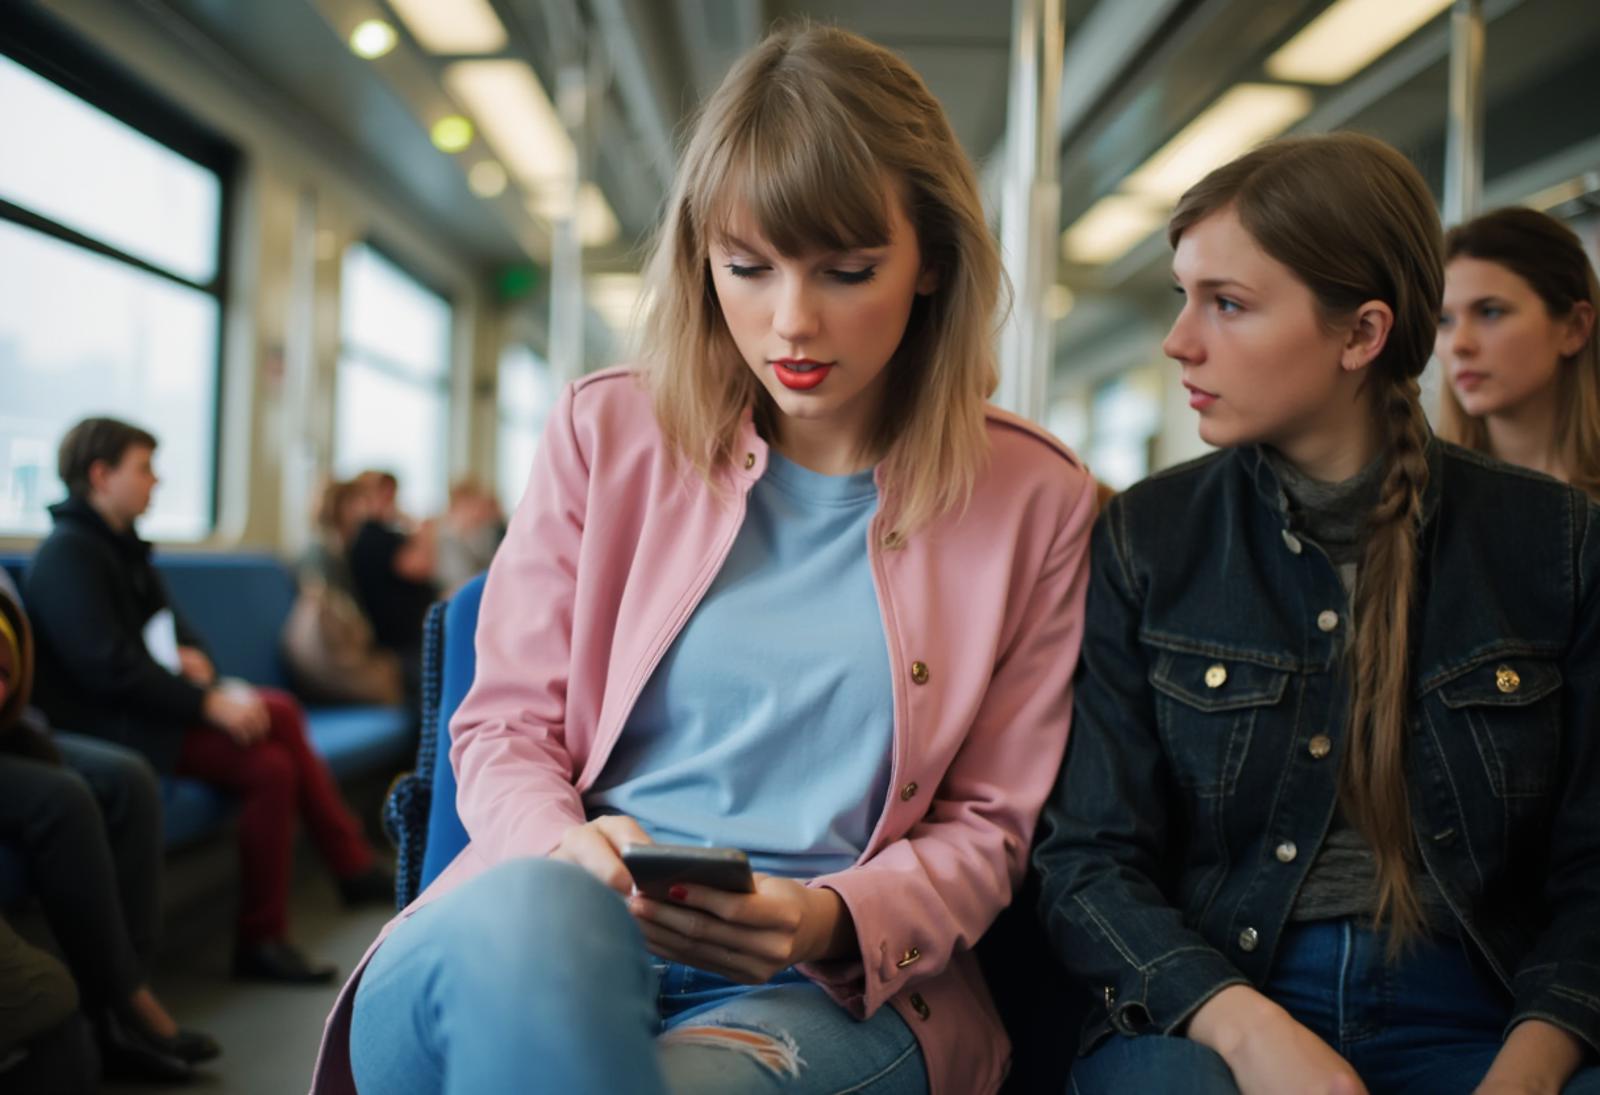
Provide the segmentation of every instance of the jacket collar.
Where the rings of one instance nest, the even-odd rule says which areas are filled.
[[[98,536],[129,557],[139,559],[148,559],[151,553],[151,545],[143,539],[132,529],[122,532],[113,529],[101,514],[83,497],[73,496],[47,508],[56,526],[74,527]]]
[[[1264,446],[1257,444],[1235,448],[1236,458],[1252,481],[1257,493],[1273,513],[1288,527],[1289,500],[1278,475],[1266,455]],[[1441,495],[1440,479],[1442,466],[1443,445],[1430,430],[1426,442],[1424,452],[1429,471],[1428,479],[1424,488],[1422,504],[1422,527],[1426,530],[1436,515]]]

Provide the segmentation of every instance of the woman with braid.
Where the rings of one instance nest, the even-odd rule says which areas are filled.
[[[1442,239],[1433,201],[1419,173],[1393,149],[1367,137],[1342,134],[1277,141],[1213,172],[1182,197],[1168,229],[1181,308],[1163,349],[1179,364],[1205,439],[1222,451],[1151,478],[1114,499],[1097,522],[1072,741],[1036,847],[1044,915],[1056,952],[1096,997],[1070,1081],[1076,1092],[1600,1092],[1600,711],[1600,515],[1581,491],[1431,437],[1417,400],[1443,294]]]

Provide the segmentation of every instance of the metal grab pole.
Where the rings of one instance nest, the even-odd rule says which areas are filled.
[[[1451,15],[1451,40],[1447,140],[1446,147],[1443,216],[1446,225],[1459,224],[1473,216],[1480,207],[1483,182],[1483,72],[1485,49],[1485,31],[1481,0],[1455,0]]]
[[[1045,416],[1053,347],[1053,321],[1047,309],[1047,290],[1054,281],[1059,220],[1059,138],[1057,119],[1064,34],[1063,0],[1015,0],[1005,182],[1002,192],[1001,244],[1013,291],[1010,316],[1000,338],[1000,385],[995,402],[1025,417],[1041,422]]]

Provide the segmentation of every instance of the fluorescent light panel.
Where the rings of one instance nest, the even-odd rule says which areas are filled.
[[[600,188],[592,182],[585,182],[579,187],[575,214],[580,243],[585,247],[600,247],[614,242],[620,232],[620,226],[613,211]],[[567,205],[562,187],[550,187],[535,192],[529,197],[527,205],[530,213],[543,220],[552,220],[567,215]]]
[[[531,192],[539,193],[573,174],[576,162],[574,147],[549,99],[529,65],[517,60],[462,61],[447,66],[444,76],[447,88],[471,112],[483,134],[513,175]]]
[[[1173,204],[1190,187],[1210,171],[1285,130],[1310,112],[1314,99],[1306,89],[1264,84],[1239,84],[1229,90],[1126,179],[1123,189]]]
[[[1118,194],[1104,196],[1062,234],[1062,253],[1069,261],[1082,264],[1104,264],[1119,258],[1135,245],[1166,222],[1166,209],[1148,198]]]
[[[413,36],[426,49],[435,54],[497,53],[505,47],[507,40],[505,29],[486,0],[388,0],[391,6]]]
[[[1338,0],[1267,59],[1266,70],[1273,78],[1325,85],[1340,84],[1401,42],[1450,5],[1451,0]]]

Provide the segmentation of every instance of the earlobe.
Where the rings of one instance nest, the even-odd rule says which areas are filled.
[[[1571,313],[1567,319],[1567,334],[1560,349],[1561,357],[1566,358],[1578,354],[1593,336],[1596,319],[1594,306],[1585,300],[1573,304]]]
[[[941,281],[940,271],[937,267],[929,265],[923,268],[919,275],[915,288],[917,295],[929,296],[939,288]]]

